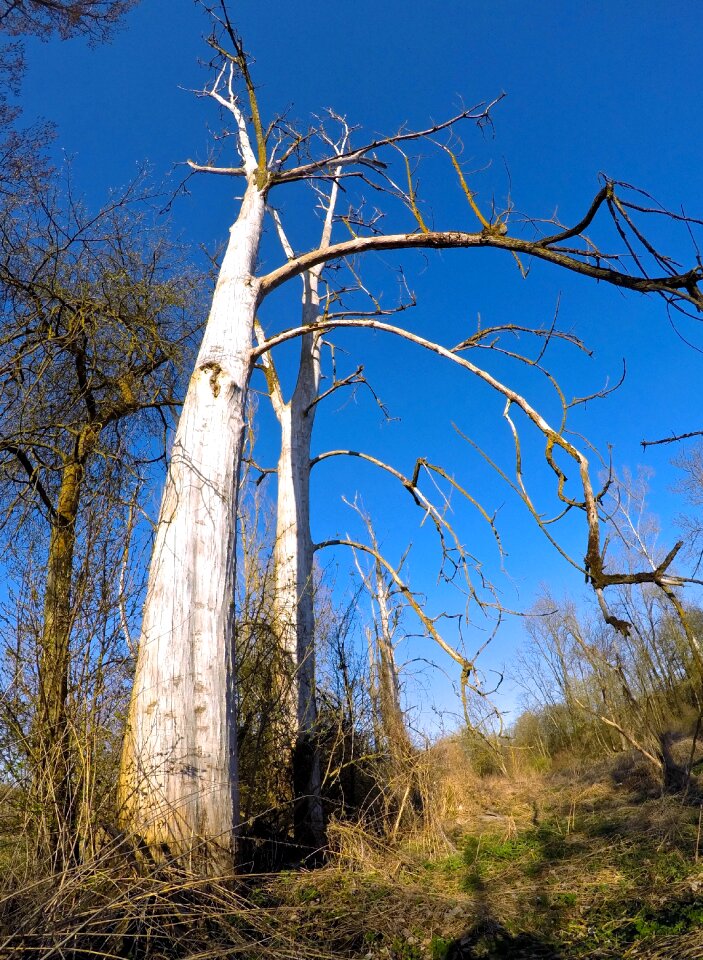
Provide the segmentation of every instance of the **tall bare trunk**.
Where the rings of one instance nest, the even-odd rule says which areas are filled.
[[[278,464],[278,490],[275,570],[277,614],[282,646],[292,677],[291,713],[295,711],[292,760],[295,797],[295,831],[299,842],[320,846],[324,841],[324,821],[321,797],[321,778],[319,753],[316,742],[315,620],[314,616],[313,547],[310,530],[310,446],[319,385],[319,338],[307,334],[302,341],[299,373],[292,399],[277,410],[281,427],[281,451]],[[306,279],[305,306],[310,306],[311,289]]]
[[[223,261],[204,337],[184,403],[172,451],[153,552],[121,773],[121,799],[125,825],[152,849],[188,858],[194,866],[212,872],[231,868],[238,814],[238,797],[233,622],[237,488],[245,419],[245,404],[250,372],[250,349],[259,288],[254,273],[262,231],[266,197],[251,176]]]

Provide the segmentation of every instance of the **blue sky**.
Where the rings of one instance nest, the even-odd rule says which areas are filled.
[[[500,209],[509,191],[517,210],[538,217],[578,218],[597,190],[599,171],[650,190],[664,205],[703,215],[703,102],[699,49],[703,8],[697,0],[669,5],[645,2],[508,2],[359,0],[354,4],[259,2],[231,2],[231,12],[255,61],[253,69],[265,118],[285,110],[303,123],[329,106],[363,128],[355,141],[448,116],[461,101],[470,104],[508,94],[495,111],[493,134],[465,126],[463,159],[476,173],[471,183],[487,211],[493,194]],[[618,377],[625,356],[629,375],[615,398],[591,403],[575,422],[604,453],[611,444],[616,468],[653,467],[651,508],[661,518],[663,543],[676,539],[671,525],[680,507],[670,489],[675,480],[667,447],[641,452],[640,439],[701,427],[697,401],[701,357],[675,336],[661,302],[624,294],[538,264],[523,282],[512,261],[490,252],[376,258],[367,275],[392,301],[400,262],[419,301],[407,322],[418,331],[452,345],[472,331],[479,313],[485,326],[505,322],[548,324],[559,298],[561,327],[582,337],[594,353],[592,360],[558,348],[547,360],[570,396],[589,392]],[[23,101],[26,118],[47,117],[57,124],[56,150],[71,158],[74,183],[96,205],[147,161],[156,177],[174,186],[185,173],[185,158],[204,159],[220,120],[211,103],[190,93],[207,81],[206,21],[194,3],[183,0],[142,0],[109,46],[90,49],[81,42],[30,43]],[[336,337],[350,368],[363,361],[370,380],[397,420],[385,424],[366,393],[335,397],[319,415],[315,448],[361,447],[408,471],[419,454],[442,464],[498,514],[508,556],[504,598],[511,607],[528,607],[541,583],[578,592],[583,585],[536,536],[524,510],[451,429],[453,423],[509,465],[509,437],[497,402],[438,363],[377,334],[345,333]],[[436,551],[401,492],[366,468],[340,461],[319,466],[314,482],[314,537],[321,540],[356,528],[342,497],[360,496],[374,514],[380,536],[391,559],[411,540],[416,544],[408,567],[413,587],[427,594],[429,610],[461,605],[459,597],[436,587]],[[236,212],[237,183],[203,176],[189,181],[190,193],[173,207],[174,228],[194,246],[221,244]],[[420,173],[424,213],[439,227],[474,228],[450,169],[429,162]],[[313,242],[317,228],[309,197],[300,191],[275,196],[298,248]],[[489,572],[499,569],[489,534],[456,502],[456,523]],[[270,330],[296,322],[297,290],[273,300],[262,316]],[[484,659],[487,667],[509,663],[522,627],[509,623]],[[550,403],[536,380],[504,364],[495,365],[539,403]],[[263,415],[259,458],[272,464],[277,450],[273,420]],[[691,260],[684,235],[659,225],[667,243]],[[278,263],[277,246],[269,241],[264,250],[265,267]],[[527,455],[539,484],[538,452],[526,442]],[[682,324],[686,336],[703,343],[694,323]],[[566,533],[566,542],[580,557],[581,543]],[[294,349],[278,362],[294,369]]]

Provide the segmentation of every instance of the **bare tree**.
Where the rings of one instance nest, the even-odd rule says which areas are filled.
[[[388,187],[387,165],[378,156],[386,148],[395,155],[413,141],[429,142],[466,120],[485,123],[491,107],[468,109],[423,131],[406,131],[341,151],[331,148],[324,127],[299,135],[280,119],[266,125],[261,115],[248,57],[222,2],[212,11],[221,39],[211,39],[219,65],[216,80],[205,93],[232,117],[239,158],[234,164],[190,163],[194,172],[242,178],[245,189],[223,261],[209,317],[174,442],[153,557],[123,763],[122,784],[126,823],[153,848],[168,848],[172,854],[190,854],[200,846],[208,870],[228,867],[238,810],[235,728],[236,685],[232,660],[235,520],[247,390],[254,360],[262,351],[252,349],[256,316],[264,298],[288,280],[328,262],[374,250],[465,248],[496,248],[519,258],[535,257],[584,276],[643,293],[657,292],[675,307],[699,309],[703,304],[700,266],[681,272],[646,239],[645,254],[635,257],[638,273],[634,275],[583,237],[603,209],[620,230],[626,244],[644,242],[624,186],[607,180],[576,225],[558,225],[550,235],[529,239],[514,235],[507,217],[480,217],[478,232],[428,230],[420,213],[411,176],[406,190],[390,187],[413,217],[411,232],[363,234],[296,256],[262,277],[256,271],[268,196],[281,185],[316,179],[366,179]],[[505,391],[509,405],[518,405],[548,440],[548,454],[555,444],[579,462],[587,492],[585,509],[594,528],[597,502],[586,476],[587,460],[514,392]],[[594,540],[588,560],[593,580],[604,583]],[[468,186],[465,192],[472,209],[479,209]],[[315,333],[308,326],[298,333]]]
[[[43,846],[50,855],[69,855],[76,842],[75,735],[68,709],[71,698],[72,638],[81,602],[76,560],[96,550],[87,517],[112,516],[139,479],[139,459],[158,458],[158,435],[178,401],[178,363],[192,331],[189,309],[193,302],[195,278],[185,273],[163,232],[151,226],[137,186],[114,200],[95,216],[75,200],[47,191],[6,218],[0,246],[0,291],[3,325],[0,343],[0,482],[5,536],[18,536],[29,517],[46,531],[46,566],[39,637],[36,701],[31,731],[26,731],[35,803],[49,827]]]
[[[369,660],[369,685],[374,725],[375,743],[380,759],[380,773],[385,786],[386,816],[390,821],[388,833],[395,838],[407,809],[421,806],[414,761],[416,752],[411,741],[401,703],[401,684],[395,649],[402,638],[398,636],[404,610],[394,579],[386,571],[381,561],[380,549],[370,518],[364,515],[371,547],[375,554],[370,570],[363,564],[355,552],[355,565],[370,600],[372,611],[371,623],[366,629]],[[397,566],[400,573],[409,548]]]
[[[356,567],[372,603],[372,625],[367,632],[375,726],[378,733],[378,748],[400,763],[410,750],[410,742],[400,701],[400,678],[395,656],[396,636],[402,608],[394,602],[395,585],[384,569],[380,559],[375,558],[371,572],[365,571],[355,555]],[[369,537],[373,548],[380,557],[379,546],[369,518],[367,518]]]
[[[0,5],[0,30],[11,36],[31,34],[46,38],[55,33],[65,39],[79,34],[95,40],[105,39],[110,30],[127,11],[136,4],[139,0],[1,0]]]
[[[621,572],[611,574],[613,581],[596,588],[599,619],[578,614],[573,601],[557,602],[548,595],[541,600],[528,627],[538,663],[545,665],[552,682],[542,686],[543,692],[553,686],[557,693],[551,704],[562,703],[575,728],[585,721],[600,723],[610,735],[601,736],[602,742],[636,750],[652,767],[665,789],[681,789],[688,781],[692,756],[687,766],[675,757],[670,746],[673,729],[690,724],[694,732],[694,746],[701,725],[703,686],[703,660],[698,639],[700,612],[684,604],[683,585],[696,579],[674,575],[670,568],[679,547],[665,555],[657,543],[657,528],[645,511],[646,480],[612,476],[601,500],[606,533],[600,553],[604,561],[607,546],[609,567],[615,563]],[[610,589],[607,603],[603,594],[606,587]]]
[[[262,353],[262,363],[273,408],[281,429],[281,446],[277,469],[277,502],[274,559],[275,582],[274,605],[280,648],[287,666],[282,675],[283,684],[289,688],[290,706],[291,757],[296,809],[295,814],[297,840],[318,847],[324,843],[324,819],[322,807],[320,757],[315,745],[315,731],[317,710],[315,668],[315,629],[313,575],[313,545],[310,530],[310,496],[311,440],[319,396],[321,332],[302,335],[297,381],[290,399],[286,402],[272,356],[267,352]],[[303,273],[302,327],[310,327],[320,319],[320,278],[323,264]],[[334,180],[326,208],[321,242],[323,248],[329,245],[339,184]],[[286,256],[293,258],[294,254],[279,218],[274,214],[278,231]],[[256,334],[261,344],[266,343],[263,331],[257,323]]]

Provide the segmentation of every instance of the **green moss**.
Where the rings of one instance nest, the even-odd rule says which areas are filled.
[[[420,948],[417,944],[409,942],[406,938],[398,936],[392,939],[389,949],[392,960],[424,960]]]
[[[569,907],[575,906],[578,901],[578,894],[571,892],[563,892],[552,895],[552,903],[558,906]]]
[[[433,936],[430,942],[429,951],[430,960],[446,960],[447,954],[453,941],[450,939],[440,936]]]

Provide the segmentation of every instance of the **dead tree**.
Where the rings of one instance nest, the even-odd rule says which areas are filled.
[[[324,264],[373,250],[494,248],[519,259],[533,257],[590,278],[642,293],[658,293],[672,304],[699,309],[703,304],[700,267],[679,271],[649,243],[649,260],[635,259],[643,273],[631,274],[618,261],[608,258],[583,236],[603,210],[637,241],[642,232],[632,224],[626,193],[614,180],[604,183],[581,220],[571,227],[558,225],[550,235],[525,240],[505,217],[488,219],[480,213],[478,231],[428,230],[419,212],[411,176],[406,190],[391,186],[413,216],[409,232],[361,235],[298,255],[263,276],[256,272],[268,197],[275,189],[302,181],[371,179],[388,186],[387,164],[379,157],[386,148],[395,156],[414,140],[428,143],[466,120],[486,123],[492,105],[463,110],[445,122],[336,151],[323,127],[306,134],[295,133],[281,120],[268,124],[262,119],[246,53],[222,2],[214,14],[219,38],[210,40],[220,67],[207,95],[233,118],[238,157],[234,164],[190,163],[193,172],[241,179],[244,187],[173,446],[154,549],[125,748],[121,785],[126,824],[154,849],[167,849],[174,855],[202,852],[204,869],[219,870],[230,865],[238,809],[235,728],[236,683],[232,660],[235,518],[247,390],[253,365],[262,350],[253,348],[255,319],[264,299],[285,282]],[[548,452],[557,444],[572,455],[568,442],[531,411],[528,415],[548,439]],[[507,402],[528,409],[516,394],[505,392]],[[465,193],[472,209],[479,210],[468,186]],[[299,334],[314,334],[318,328],[304,327]],[[596,502],[589,490],[587,510]]]

